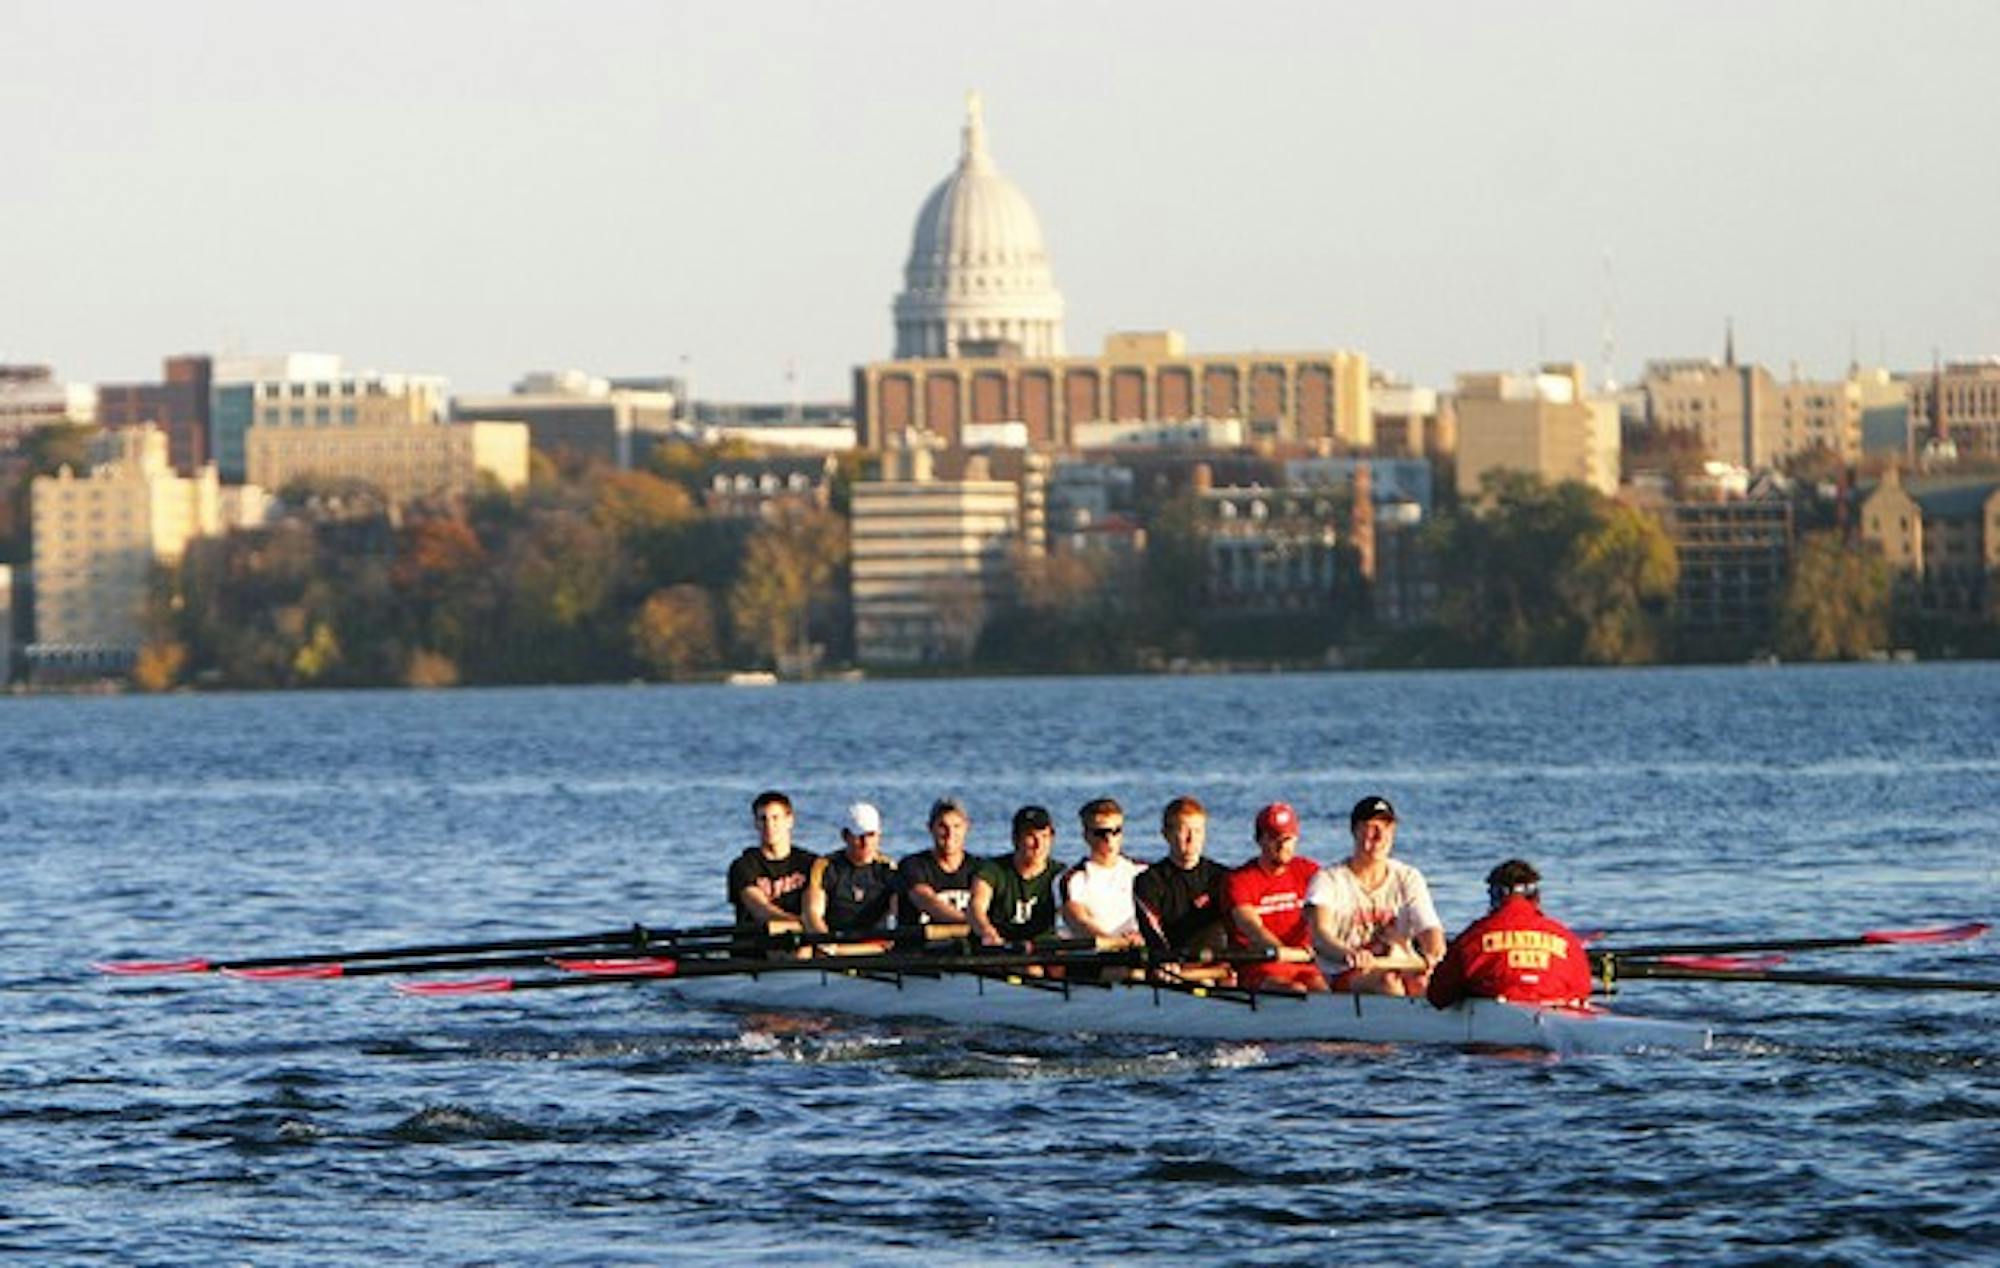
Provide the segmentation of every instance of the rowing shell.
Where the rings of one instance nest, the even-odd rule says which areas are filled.
[[[1665,1049],[1702,1050],[1711,1046],[1712,1032],[1704,1025],[1624,1015],[1601,1009],[1528,1006],[1476,999],[1440,1011],[1421,999],[1338,993],[1303,996],[1156,988],[1145,985],[1072,985],[961,973],[932,976],[871,974],[856,969],[690,978],[662,983],[677,997],[690,1003],[787,1012],[832,1013],[879,1019],[912,1019],[981,1026],[1007,1026],[1046,1033],[1127,1035],[1217,1041],[1321,1041],[1526,1048],[1568,1055]]]

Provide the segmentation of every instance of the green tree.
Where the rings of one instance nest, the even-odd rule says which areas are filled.
[[[1655,518],[1631,507],[1609,502],[1598,509],[1597,523],[1574,542],[1563,564],[1557,588],[1582,628],[1581,659],[1603,664],[1649,663],[1659,658],[1667,615],[1679,578],[1679,561],[1672,543]]]
[[[1886,647],[1888,640],[1892,582],[1886,562],[1872,546],[1846,544],[1836,532],[1807,534],[1797,552],[1779,605],[1777,637],[1778,654],[1788,659],[1807,660],[1858,659]]]
[[[1531,664],[1575,662],[1581,655],[1584,625],[1562,591],[1562,565],[1580,541],[1600,523],[1600,495],[1573,480],[1551,486],[1532,474],[1498,471],[1482,478],[1482,498],[1439,516],[1426,530],[1426,545],[1436,563],[1440,587],[1439,622],[1447,637],[1447,653],[1452,659],[1486,663]]]

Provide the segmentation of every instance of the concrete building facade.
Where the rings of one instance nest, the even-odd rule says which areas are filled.
[[[1783,497],[1674,502],[1665,508],[1663,523],[1681,564],[1675,604],[1676,622],[1700,636],[1762,644],[1774,630],[1777,608],[1789,570],[1794,541],[1793,505]]]
[[[856,483],[850,493],[851,590],[857,660],[865,666],[909,666],[960,661],[971,653],[988,613],[1013,593],[1012,553],[1022,542],[1021,487],[1011,481],[983,478],[976,465],[962,480],[932,479],[928,453],[920,450],[901,455],[896,478]]]
[[[247,459],[251,484],[278,491],[302,476],[364,481],[378,488],[393,507],[421,498],[463,496],[476,491],[483,474],[510,491],[525,486],[528,477],[529,428],[520,422],[437,423],[414,425],[399,423],[323,426],[256,426],[249,430]]]
[[[1486,472],[1507,470],[1538,475],[1548,482],[1579,481],[1608,496],[1618,488],[1621,447],[1617,401],[1589,395],[1581,364],[1548,365],[1534,375],[1495,373],[1464,374],[1458,377],[1455,404],[1457,424],[1457,488],[1462,497],[1476,495]]]
[[[1978,360],[1947,363],[1932,371],[1904,376],[1910,399],[1910,413],[1915,427],[1941,433],[1951,440],[1959,457],[2000,458],[2000,356]]]
[[[217,473],[211,464],[192,477],[177,476],[169,463],[166,433],[150,425],[108,432],[97,440],[91,472],[80,476],[65,468],[52,476],[36,477],[31,486],[34,553],[35,637],[27,656],[34,671],[123,672],[143,642],[142,614],[155,566],[176,562],[194,537],[217,534],[224,526]]]
[[[95,422],[97,401],[96,388],[86,384],[70,384],[57,379],[52,368],[44,365],[0,364],[0,449],[13,445],[22,435],[41,427],[58,423],[89,424]]]
[[[552,455],[565,452],[577,457],[593,459],[627,470],[642,462],[652,446],[673,433],[678,399],[669,389],[618,388],[609,380],[571,371],[530,374],[514,385],[510,395],[458,396],[451,403],[451,417],[458,422],[518,422],[527,426],[532,447]]]
[[[1367,451],[1375,446],[1366,357],[1352,351],[1190,354],[1178,331],[1111,334],[1098,357],[961,356],[954,359],[913,359],[871,363],[856,370],[855,405],[861,447],[879,453],[917,443],[957,449],[975,426],[1015,422],[1025,426],[1029,447],[1044,451],[1076,450],[1085,423],[1181,424],[1240,420],[1244,439],[1316,443],[1330,451]]]

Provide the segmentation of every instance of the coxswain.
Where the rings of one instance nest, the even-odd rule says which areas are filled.
[[[897,867],[901,888],[898,923],[906,927],[917,925],[964,925],[971,902],[972,884],[978,864],[966,851],[970,822],[964,803],[951,796],[933,802],[927,822],[932,848],[905,857]]]
[[[1256,990],[1327,991],[1328,983],[1311,959],[1311,933],[1306,914],[1306,893],[1320,865],[1297,853],[1301,823],[1293,807],[1283,802],[1266,805],[1254,819],[1258,856],[1229,873],[1227,891],[1231,913],[1230,944],[1241,950],[1274,952],[1276,961],[1238,965],[1238,983]]]
[[[1350,858],[1319,873],[1308,893],[1314,939],[1321,956],[1339,968],[1332,987],[1337,990],[1399,996],[1422,991],[1429,973],[1445,953],[1444,933],[1424,879],[1417,869],[1392,857],[1398,819],[1390,802],[1379,796],[1367,796],[1356,804],[1349,815],[1353,846]]]
[[[895,867],[881,854],[882,820],[878,808],[869,802],[861,801],[849,805],[841,832],[843,849],[813,861],[805,891],[803,914],[806,930],[816,934],[854,934],[882,932],[889,927],[897,911],[897,884]]]
[[[1121,805],[1111,798],[1098,798],[1084,804],[1078,812],[1087,852],[1083,860],[1063,873],[1058,885],[1062,920],[1067,930],[1075,936],[1100,939],[1099,946],[1108,949],[1114,944],[1139,945],[1140,939],[1132,889],[1141,867],[1123,854],[1125,818]]]
[[[972,927],[981,944],[990,947],[1030,943],[1051,933],[1056,918],[1055,883],[1059,874],[1051,859],[1054,841],[1053,821],[1045,807],[1030,804],[1017,810],[1011,823],[1012,853],[983,861],[974,878],[969,913]]]
[[[1431,977],[1426,997],[1441,1009],[1468,997],[1498,999],[1521,1003],[1580,1004],[1589,1001],[1592,985],[1586,949],[1580,938],[1566,926],[1542,912],[1539,902],[1539,874],[1531,864],[1512,858],[1493,869],[1487,877],[1490,911],[1455,937]]]
[[[773,932],[794,932],[798,930],[807,879],[815,857],[811,852],[794,848],[792,838],[794,816],[790,799],[779,791],[761,792],[752,802],[753,821],[758,835],[758,844],[743,851],[728,869],[728,891],[738,925]]]
[[[1207,815],[1202,803],[1190,795],[1169,801],[1162,814],[1161,834],[1168,847],[1168,855],[1144,870],[1134,881],[1133,891],[1141,932],[1155,955],[1182,960],[1222,950],[1227,941],[1228,869],[1204,856]]]

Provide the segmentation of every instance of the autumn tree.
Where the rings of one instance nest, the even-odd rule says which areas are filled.
[[[714,603],[706,589],[684,583],[653,593],[640,608],[629,627],[634,655],[659,678],[678,681],[717,664],[720,658],[720,643]]]
[[[1778,607],[1777,650],[1785,659],[1808,660],[1859,659],[1888,645],[1892,582],[1886,562],[1872,546],[1846,544],[1836,532],[1810,533],[1802,540]]]
[[[753,659],[776,665],[806,652],[816,608],[827,616],[822,628],[836,618],[840,589],[836,583],[847,565],[847,523],[831,512],[790,507],[752,532],[746,547],[742,567],[729,593],[729,612],[738,642]]]

